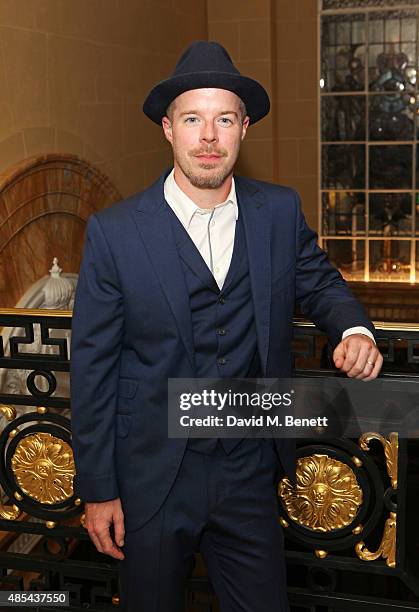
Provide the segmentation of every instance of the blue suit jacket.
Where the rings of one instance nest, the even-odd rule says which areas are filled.
[[[176,475],[186,446],[186,439],[167,439],[167,378],[194,378],[194,350],[189,298],[167,211],[163,188],[166,173],[145,191],[90,217],[74,307],[71,362],[71,384],[73,447],[76,465],[75,491],[84,501],[103,501],[121,496],[127,530],[138,528],[160,507]],[[301,304],[303,312],[327,333],[333,346],[340,342],[344,329],[358,325],[374,328],[338,271],[329,264],[326,254],[316,245],[316,235],[306,224],[296,192],[290,188],[237,177],[236,190],[245,229],[259,353],[264,377],[289,377],[291,373],[292,320],[295,301]],[[284,468],[292,476],[295,458],[289,440],[277,444]]]

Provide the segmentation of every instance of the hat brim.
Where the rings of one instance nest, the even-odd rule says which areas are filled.
[[[209,71],[203,72],[181,74],[162,81],[152,89],[143,104],[143,111],[151,120],[160,125],[170,103],[177,97],[188,90],[204,88],[217,88],[231,91],[240,97],[246,106],[247,112],[251,124],[255,123],[267,115],[270,109],[270,100],[266,91],[256,80],[237,74]]]

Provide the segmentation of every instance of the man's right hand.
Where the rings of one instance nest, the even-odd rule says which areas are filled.
[[[120,560],[124,559],[124,555],[120,548],[124,542],[124,518],[120,498],[116,498],[105,502],[85,502],[85,526],[88,531],[90,537],[98,551]],[[110,525],[114,524],[115,543],[112,539],[110,533]]]

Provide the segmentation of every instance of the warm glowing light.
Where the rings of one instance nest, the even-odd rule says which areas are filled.
[[[416,84],[416,77],[417,73],[415,69],[410,67],[406,69],[405,73],[409,80],[411,84]]]

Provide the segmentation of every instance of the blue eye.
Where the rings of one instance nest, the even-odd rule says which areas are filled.
[[[220,120],[221,123],[225,125],[229,125],[232,124],[232,120],[230,118],[226,117],[221,117]]]
[[[185,120],[186,123],[194,123],[198,121],[198,118],[196,117],[187,117]]]

